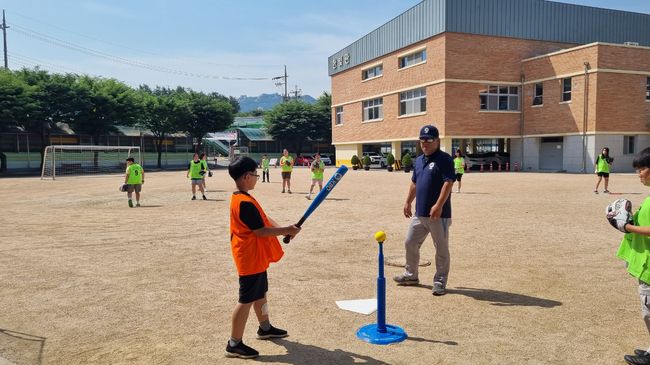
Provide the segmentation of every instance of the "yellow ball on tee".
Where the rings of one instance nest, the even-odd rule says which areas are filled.
[[[374,236],[376,240],[376,241],[380,242],[384,242],[386,239],[386,235],[384,231],[377,231]]]

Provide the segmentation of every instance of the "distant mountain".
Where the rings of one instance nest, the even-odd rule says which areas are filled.
[[[237,99],[239,103],[240,107],[240,112],[247,112],[257,110],[259,107],[263,110],[269,110],[278,104],[282,102],[282,96],[276,93],[274,94],[262,94],[258,96],[250,96],[242,95]],[[313,97],[308,95],[304,95],[299,98],[303,101],[312,104],[313,104],[317,101]]]

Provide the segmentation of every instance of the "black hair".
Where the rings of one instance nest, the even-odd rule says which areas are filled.
[[[133,157],[130,157],[126,158],[126,161],[135,162],[134,158]]]
[[[456,149],[455,154],[457,153],[459,156],[459,157],[463,157],[462,151],[460,149]]]
[[[609,157],[609,149],[608,147],[604,147],[603,150],[605,152],[604,155],[608,157]],[[602,151],[601,154],[603,154]]]
[[[650,147],[648,147],[643,150],[636,155],[633,161],[633,168],[637,169],[646,168],[650,167]]]
[[[258,164],[251,158],[247,156],[241,156],[232,161],[228,166],[228,170],[229,174],[233,180],[237,180],[247,172],[255,172],[257,168]]]
[[[199,156],[200,159],[204,159],[202,158],[206,156],[206,155],[205,151],[204,153],[203,151]]]

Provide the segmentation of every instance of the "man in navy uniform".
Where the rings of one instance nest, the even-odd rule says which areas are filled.
[[[455,178],[455,171],[452,158],[448,153],[440,150],[440,142],[438,129],[431,125],[426,125],[420,129],[419,140],[423,153],[416,160],[409,190],[403,210],[405,217],[410,218],[410,222],[405,243],[406,255],[405,272],[393,278],[398,285],[419,285],[418,270],[420,254],[420,247],[430,233],[436,250],[435,259],[436,272],[434,276],[432,294],[437,296],[445,294],[450,265],[449,242],[449,227],[451,223],[451,202],[450,195]],[[416,199],[415,210],[415,215],[412,214],[412,201]]]

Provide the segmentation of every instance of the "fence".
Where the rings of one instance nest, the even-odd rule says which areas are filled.
[[[11,173],[40,174],[41,151],[44,145],[91,145],[95,144],[92,136],[84,135],[53,135],[43,143],[39,135],[26,133],[0,133],[0,158],[4,159],[6,164],[5,173]],[[163,140],[161,160],[161,167],[165,169],[184,169],[192,158],[193,152],[193,140],[188,137],[170,137]],[[141,136],[106,135],[99,138],[98,145],[115,146],[140,146],[142,153],[142,159],[141,164],[146,168],[157,168],[157,154],[154,137],[145,135]],[[217,145],[203,140],[202,151],[206,152],[210,157],[224,155],[224,151]]]

